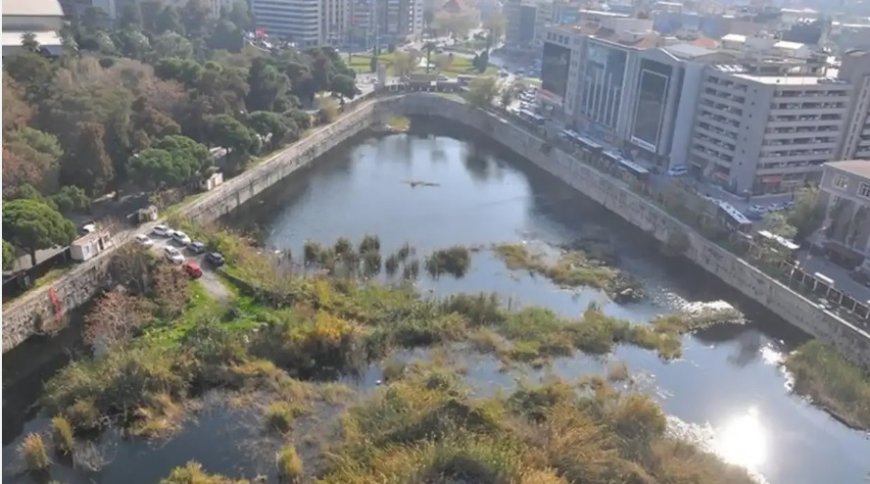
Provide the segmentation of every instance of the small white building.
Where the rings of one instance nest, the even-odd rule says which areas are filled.
[[[73,260],[81,262],[86,261],[91,259],[100,253],[110,248],[113,244],[111,234],[106,230],[98,230],[87,234],[73,241],[70,246],[70,253]]]
[[[223,177],[222,172],[218,172],[213,173],[209,176],[205,178],[200,181],[200,189],[204,191],[209,191],[215,188],[223,183]]]

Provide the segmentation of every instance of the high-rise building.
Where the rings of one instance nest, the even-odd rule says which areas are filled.
[[[870,160],[870,52],[861,50],[846,51],[842,57],[838,78],[849,82],[853,88],[847,121],[843,131],[837,159],[844,160],[859,159]]]
[[[345,43],[348,38],[352,13],[351,6],[351,0],[321,0],[322,4],[321,31],[324,37],[321,41],[327,45],[337,46]]]
[[[21,50],[22,34],[31,33],[44,52],[53,55],[61,55],[63,48],[59,33],[63,25],[64,13],[59,2],[55,0],[5,0],[2,6],[2,20],[3,56],[16,53]]]
[[[502,8],[506,19],[505,38],[505,48],[511,51],[537,51],[542,47],[546,24],[550,22],[553,8],[551,2],[537,2],[530,0],[508,0]]]
[[[252,0],[251,5],[253,15],[257,28],[264,30],[267,34],[289,40],[301,47],[319,46],[324,44],[326,39],[323,27],[323,20],[324,4],[327,0]]]

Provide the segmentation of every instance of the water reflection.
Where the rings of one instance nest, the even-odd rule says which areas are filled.
[[[745,468],[756,473],[768,459],[768,430],[762,421],[759,410],[755,407],[751,407],[743,413],[733,417],[717,430],[713,445],[716,453],[728,462]]]

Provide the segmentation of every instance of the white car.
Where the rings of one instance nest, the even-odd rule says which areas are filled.
[[[177,231],[173,231],[170,236],[176,242],[183,246],[186,246],[191,243],[191,238],[181,231],[179,230]]]
[[[668,176],[680,177],[688,174],[688,168],[684,165],[677,165],[670,168],[667,172]]]
[[[166,247],[164,250],[164,255],[167,260],[175,264],[182,264],[185,260],[185,258],[177,248],[171,247]]]
[[[152,229],[152,233],[156,235],[164,237],[168,237],[172,231],[167,225],[163,224],[158,224]]]
[[[154,241],[151,238],[144,234],[139,234],[135,236],[135,241],[139,244],[144,247],[151,247],[154,245]]]

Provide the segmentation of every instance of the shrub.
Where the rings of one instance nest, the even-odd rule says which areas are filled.
[[[18,451],[26,466],[27,470],[34,472],[38,472],[46,470],[50,465],[50,461],[41,434],[31,433],[26,436],[20,445]]]
[[[303,473],[303,463],[296,450],[293,446],[287,446],[280,451],[277,456],[278,475],[283,479],[291,482],[295,482],[299,480]]]
[[[403,279],[409,280],[413,280],[417,278],[419,274],[419,269],[420,265],[418,260],[414,259],[406,263],[403,268]]]
[[[312,265],[318,262],[321,256],[322,249],[319,243],[311,241],[309,241],[304,244],[303,250],[304,258],[304,264],[308,266]]]
[[[265,425],[269,430],[281,433],[287,433],[292,429],[292,425],[295,419],[300,413],[300,409],[297,407],[284,402],[275,402],[270,405],[266,411],[264,418]]]
[[[63,455],[69,455],[73,452],[74,446],[74,439],[72,426],[68,420],[62,416],[54,416],[51,421],[52,436],[56,451]]]
[[[445,272],[458,278],[464,276],[467,271],[470,264],[470,253],[467,248],[459,246],[455,246],[450,248],[433,252],[431,256],[426,259],[426,268],[432,277],[438,277]]]
[[[359,249],[359,253],[365,253],[373,251],[377,253],[380,249],[380,241],[378,237],[373,235],[365,235],[360,244]]]
[[[392,277],[396,272],[398,268],[399,262],[399,258],[395,254],[389,256],[386,260],[384,266],[387,275]]]
[[[335,242],[334,246],[334,250],[335,254],[340,256],[348,253],[354,251],[351,242],[347,238],[341,237]]]
[[[168,477],[161,480],[161,484],[243,484],[248,481],[235,480],[216,474],[209,474],[203,471],[201,464],[191,461],[184,466],[177,467],[173,469]]]
[[[383,363],[382,367],[383,377],[385,381],[391,381],[400,378],[405,371],[406,367],[405,363],[399,360],[395,359],[390,359]]]

